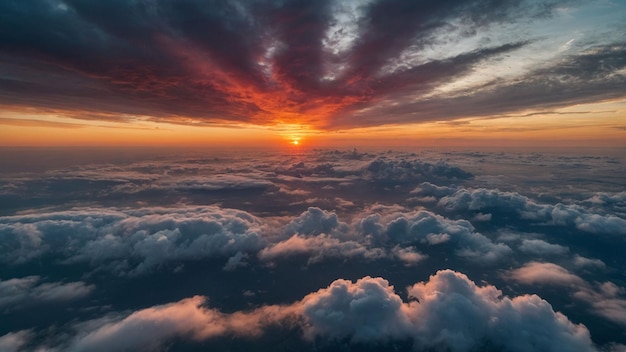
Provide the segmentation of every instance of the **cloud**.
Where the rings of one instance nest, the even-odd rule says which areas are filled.
[[[354,282],[342,279],[335,280],[328,287],[309,294],[300,300],[288,305],[268,305],[253,310],[224,313],[206,306],[207,297],[197,296],[172,303],[147,308],[115,318],[74,324],[74,337],[59,346],[68,351],[86,351],[142,349],[156,350],[175,339],[199,341],[225,336],[244,336],[257,339],[272,326],[301,330],[303,338],[308,341],[348,341],[352,343],[382,344],[395,341],[410,341],[415,349],[443,348],[453,351],[466,351],[479,348],[487,341],[498,348],[519,352],[540,350],[547,351],[559,351],[563,350],[588,351],[594,350],[588,331],[584,326],[574,324],[535,294],[508,298],[493,286],[478,286],[464,274],[443,269],[425,281],[408,287],[408,295],[413,298],[405,303],[386,279],[380,278],[364,277]]]
[[[497,213],[515,213],[522,219],[537,221],[544,221],[556,226],[573,226],[582,231],[592,233],[621,235],[626,234],[626,220],[613,214],[601,214],[593,213],[593,209],[588,209],[576,204],[567,204],[558,203],[554,205],[538,203],[516,192],[506,192],[495,189],[487,189],[483,188],[475,189],[457,188],[454,193],[441,197],[438,202],[438,206],[449,212],[471,211],[476,212],[484,210],[490,210],[493,216]],[[440,190],[427,186],[422,189],[420,185],[415,192],[427,195],[429,191],[438,194],[443,194]]]
[[[329,287],[308,295],[302,301],[302,312],[308,324],[304,327],[304,334],[309,339],[319,336],[330,339],[349,337],[352,342],[360,342],[383,341],[392,338],[400,338],[408,336],[412,329],[410,321],[403,310],[404,303],[387,281],[381,278],[364,277],[355,283],[345,280],[336,280]]]
[[[402,212],[394,211],[383,216],[375,213],[361,218],[355,226],[360,233],[375,244],[391,246],[399,245],[403,246],[424,245],[434,246],[449,243],[454,247],[458,256],[471,260],[489,263],[496,261],[511,253],[511,248],[502,243],[495,243],[483,235],[475,231],[474,227],[467,220],[452,220],[428,211],[420,211],[412,212]]]
[[[605,282],[594,288],[590,286],[584,286],[574,293],[574,297],[588,303],[594,313],[618,324],[623,327],[626,327],[626,299],[625,295],[626,291],[623,287],[620,287],[611,282]]]
[[[496,78],[480,86],[476,85],[453,93],[432,96],[422,99],[416,99],[408,94],[398,93],[377,106],[372,106],[360,113],[355,113],[333,121],[336,126],[348,126],[352,124],[373,126],[381,122],[377,116],[392,116],[386,119],[388,123],[407,123],[414,122],[451,120],[470,117],[487,117],[525,111],[530,107],[540,110],[546,110],[593,102],[623,98],[624,94],[616,90],[625,83],[624,75],[618,73],[626,67],[624,56],[626,46],[619,38],[616,42],[602,44],[562,57],[552,62],[547,62],[544,67],[529,70],[510,81]],[[511,44],[507,47],[495,48],[487,52],[475,52],[476,56],[486,58],[509,53],[524,47],[526,43],[517,43],[517,45]],[[463,58],[459,57],[453,66],[457,68],[462,67]],[[592,63],[607,60],[605,65],[595,65]],[[454,75],[464,75],[462,70]],[[560,94],[554,94],[557,90]]]
[[[626,191],[621,191],[623,192],[615,193],[599,192],[590,197],[587,201],[595,204],[604,206],[607,205],[615,205],[619,206],[626,207]]]
[[[311,207],[286,225],[283,233],[292,237],[270,243],[259,252],[259,258],[266,261],[291,256],[309,256],[309,263],[319,262],[325,258],[353,258],[357,257],[373,260],[383,258],[395,258],[410,266],[428,258],[425,254],[418,252],[420,248],[426,250],[425,246],[434,246],[448,243],[455,249],[458,256],[469,260],[489,263],[500,259],[513,251],[506,245],[493,242],[488,238],[476,232],[471,224],[464,220],[451,220],[427,211],[412,212],[400,207],[381,208],[383,215],[377,213],[374,207],[354,216],[351,225],[340,221],[335,213],[325,211],[316,207]]]
[[[404,248],[397,246],[392,249],[393,256],[395,256],[407,266],[414,266],[418,263],[426,259],[428,256],[419,252],[413,247],[406,247]]]
[[[432,276],[428,282],[419,283],[408,288],[409,295],[420,300],[409,304],[409,313],[415,324],[420,337],[424,339],[423,347],[435,343],[439,343],[450,346],[453,351],[466,351],[476,346],[480,338],[486,336],[496,345],[511,351],[534,351],[538,349],[546,351],[560,351],[564,350],[589,351],[594,350],[590,341],[589,333],[584,326],[571,323],[563,314],[554,312],[548,303],[535,295],[527,295],[510,298],[502,297],[502,293],[493,286],[478,286],[463,274],[448,270],[443,270]]]
[[[284,234],[289,235],[299,234],[306,235],[311,235],[330,234],[339,231],[347,232],[347,225],[339,222],[337,215],[333,212],[329,212],[316,207],[309,207],[308,209],[292,220],[285,226]]]
[[[309,237],[298,235],[294,235],[288,239],[269,246],[259,252],[259,258],[263,260],[270,261],[281,257],[285,257],[297,255],[305,255],[310,256],[309,263],[313,263],[318,262],[326,258],[346,258],[361,257],[372,260],[381,258],[386,256],[385,251],[379,248],[367,248],[363,245],[355,241],[342,241],[324,234]]]
[[[254,336],[262,333],[263,329],[269,325],[286,321],[291,313],[291,307],[269,306],[263,307],[251,312],[237,312],[230,314],[225,314],[213,309],[204,307],[207,297],[195,296],[177,302],[153,307],[137,311],[116,321],[108,322],[95,327],[91,324],[84,324],[77,326],[78,330],[76,336],[64,350],[73,352],[84,351],[137,350],[159,350],[163,344],[177,338],[199,341],[225,335]]]
[[[582,267],[580,268],[588,267],[592,268],[605,269],[606,265],[602,260],[583,257],[579,255],[575,255],[574,260],[574,265],[577,267]]]
[[[8,216],[0,218],[0,233],[5,237],[2,260],[9,265],[23,264],[44,256],[52,256],[59,264],[85,263],[106,269],[120,275],[143,275],[169,264],[212,258],[222,258],[226,261],[224,269],[229,270],[245,265],[244,259],[255,254],[265,262],[291,256],[308,256],[310,264],[329,258],[363,258],[369,260],[394,257],[409,266],[427,257],[418,251],[425,245],[432,246],[449,244],[455,248],[458,256],[474,261],[493,262],[512,252],[507,245],[493,242],[474,230],[473,226],[465,220],[451,220],[427,211],[410,212],[400,207],[391,207],[384,211],[385,216],[367,211],[354,215],[351,225],[341,221],[335,213],[312,206],[288,222],[284,219],[260,219],[244,211],[208,206],[183,206],[171,208],[150,207],[133,209],[89,208]]]
[[[473,178],[472,174],[456,166],[453,166],[441,160],[433,164],[428,162],[424,162],[419,160],[387,160],[380,158],[371,162],[364,170],[364,177],[379,182],[399,183],[414,182],[418,182],[433,178],[454,179],[463,180]]]
[[[223,270],[228,271],[232,271],[239,267],[242,267],[247,266],[247,262],[245,260],[248,256],[240,251],[237,252],[237,253],[228,259],[226,263],[223,268]]]
[[[542,240],[534,239],[524,239],[521,244],[518,248],[523,252],[530,254],[541,255],[561,255],[565,254],[570,250],[566,247],[549,243]]]
[[[584,284],[584,281],[578,276],[569,272],[568,270],[556,264],[550,263],[531,262],[526,264],[523,267],[510,271],[507,277],[515,281],[528,285],[532,285],[536,284],[543,285],[572,286],[579,286]]]
[[[415,189],[410,192],[411,194],[424,195],[434,196],[438,198],[451,195],[455,193],[457,189],[453,186],[450,187],[446,186],[440,186],[433,184],[429,182],[421,182]]]
[[[95,285],[89,285],[83,282],[70,282],[66,283],[60,282],[45,282],[38,276],[29,276],[21,278],[15,278],[7,280],[0,280],[0,311],[12,310],[34,305],[65,302],[83,298],[89,295],[95,289]]]
[[[556,264],[548,263],[531,262],[526,264],[522,267],[508,272],[505,276],[506,279],[511,280],[527,285],[551,285],[568,287],[572,289],[571,293],[573,298],[587,303],[593,313],[609,320],[622,326],[626,326],[626,299],[624,296],[626,290],[609,281],[602,283],[589,284],[580,277],[570,272],[566,269]],[[594,261],[593,265],[598,265]]]
[[[2,248],[2,261],[8,264],[20,264],[48,253],[65,257],[65,263],[85,262],[95,265],[108,265],[110,269],[121,274],[142,274],[169,262],[207,258],[227,258],[239,252],[255,252],[264,246],[260,220],[243,211],[207,206],[164,208],[142,208],[127,210],[92,208],[25,215],[17,215],[0,218],[0,232],[5,240]]]
[[[27,345],[32,337],[32,332],[29,330],[23,330],[15,332],[8,333],[0,337],[0,351],[9,352],[13,352],[24,351],[23,347]]]
[[[504,83],[498,80],[477,86],[455,96],[437,94],[439,87],[461,79],[486,62],[493,64],[529,46],[532,41],[543,41],[530,30],[522,36],[499,36],[517,25],[527,26],[550,17],[559,1],[483,1],[469,0],[432,4],[382,0],[359,3],[282,1],[207,3],[195,0],[180,2],[157,0],[149,4],[115,1],[99,4],[73,0],[65,1],[5,2],[0,9],[9,19],[1,23],[0,30],[6,35],[0,46],[3,53],[0,68],[4,73],[0,93],[0,104],[54,111],[76,119],[91,115],[103,120],[119,121],[119,116],[130,116],[130,120],[151,120],[187,124],[191,119],[199,124],[249,123],[268,124],[284,121],[316,125],[320,128],[355,127],[507,113],[534,107],[547,108],[622,97],[623,76],[615,73],[624,68],[623,45],[605,40],[595,48],[552,59],[550,65],[523,72],[514,82]],[[56,28],[54,35],[45,28]]]

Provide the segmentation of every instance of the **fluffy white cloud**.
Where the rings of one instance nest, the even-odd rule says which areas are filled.
[[[132,350],[139,348],[156,350],[172,339],[203,340],[224,335],[258,336],[269,326],[281,325],[289,329],[297,327],[302,330],[304,338],[310,340],[318,338],[327,340],[346,339],[352,342],[384,343],[398,339],[412,341],[416,349],[441,348],[459,352],[480,348],[485,341],[505,350],[517,352],[544,351],[594,351],[588,330],[584,326],[571,323],[564,315],[554,311],[548,303],[535,295],[527,295],[511,298],[505,297],[493,286],[478,286],[463,274],[449,270],[443,270],[430,277],[429,281],[417,283],[407,289],[412,300],[404,302],[387,280],[380,278],[365,277],[355,282],[340,279],[292,304],[283,306],[264,306],[248,312],[223,313],[206,307],[206,298],[198,296],[167,304],[141,310],[126,316],[107,320],[89,322],[76,325],[76,335],[62,349],[71,351]]]
[[[573,324],[562,314],[554,311],[549,303],[535,295],[525,295],[512,298],[502,297],[501,291],[490,285],[479,287],[463,274],[448,270],[444,270],[431,277],[429,281],[416,284],[408,289],[409,295],[420,300],[408,304],[407,313],[413,323],[419,344],[425,347],[438,344],[448,346],[454,351],[467,351],[474,347],[481,338],[488,338],[497,346],[509,351],[525,352],[536,351],[594,351],[588,330],[582,325]]]
[[[437,205],[448,211],[477,211],[496,208],[500,211],[514,212],[519,214],[520,218],[546,222],[556,225],[569,226],[574,226],[582,231],[593,233],[602,233],[626,235],[626,220],[613,214],[597,214],[588,209],[576,204],[567,205],[559,203],[555,205],[537,203],[524,196],[514,192],[503,192],[496,189],[472,189],[458,188],[453,194],[442,196]],[[438,189],[429,186],[419,189],[423,194],[429,190],[436,194],[442,194]]]
[[[333,212],[329,212],[316,207],[309,207],[308,209],[292,220],[286,225],[284,231],[286,235],[290,236],[295,234],[310,235],[331,234],[336,233],[347,232],[348,230],[346,224],[340,222],[337,215]]]
[[[312,339],[317,336],[328,338],[342,338],[347,337],[356,342],[383,341],[393,338],[402,338],[410,335],[412,327],[410,320],[404,311],[405,305],[386,280],[379,278],[364,277],[355,283],[345,280],[336,280],[329,287],[308,295],[302,301],[302,313],[307,323],[304,327],[305,337]]]
[[[57,255],[69,262],[89,262],[95,265],[105,263],[121,273],[140,274],[169,261],[198,259],[212,257],[228,257],[240,252],[255,252],[264,246],[262,223],[255,217],[243,211],[208,206],[198,207],[161,208],[144,208],[129,210],[105,209],[88,209],[0,217],[0,235],[4,240],[0,248],[1,260],[8,264],[24,262],[48,253]]]
[[[382,245],[387,244],[409,246],[418,244],[431,246],[449,243],[456,247],[456,254],[467,259],[485,262],[493,262],[513,252],[508,246],[502,243],[495,243],[483,235],[474,231],[472,224],[465,220],[451,220],[428,211],[421,210],[414,212],[403,212],[393,211],[386,215],[373,214],[361,219],[356,226],[363,236],[371,238],[372,243]]]
[[[364,168],[362,177],[364,177],[379,182],[395,183],[410,182],[418,182],[430,179],[468,179],[473,177],[472,174],[458,167],[451,165],[444,161],[440,160],[434,163],[424,162],[419,160],[389,159],[382,157],[373,161]]]

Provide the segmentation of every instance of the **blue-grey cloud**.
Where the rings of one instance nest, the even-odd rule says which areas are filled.
[[[32,107],[47,111],[59,111],[69,117],[92,120],[131,121],[138,115],[158,121],[187,124],[192,117],[201,123],[248,122],[259,124],[274,124],[277,116],[297,116],[298,121],[329,129],[495,115],[533,108],[545,109],[623,97],[624,45],[612,36],[594,47],[566,54],[530,70],[511,82],[496,80],[454,95],[436,94],[438,87],[460,79],[481,64],[498,61],[543,38],[534,32],[533,23],[551,17],[563,2],[520,0],[467,0],[430,3],[381,0],[364,2],[304,1],[203,2],[198,0],[137,2],[113,1],[101,5],[81,0],[61,1],[35,1],[26,3],[10,1],[1,4],[0,38],[1,104],[15,108]],[[494,31],[508,29],[516,25],[530,30],[499,39]],[[431,51],[457,43],[447,56]]]
[[[195,342],[226,336],[244,336],[257,339],[272,326],[282,326],[288,329],[299,329],[304,340],[332,342],[345,339],[352,343],[366,343],[381,344],[408,340],[414,349],[444,348],[453,351],[466,351],[490,345],[506,350],[522,352],[539,350],[550,351],[572,350],[579,351],[595,351],[586,326],[572,323],[566,316],[553,310],[546,301],[535,295],[525,295],[509,298],[492,285],[479,286],[462,273],[442,269],[426,281],[407,287],[410,301],[406,302],[397,294],[387,280],[381,278],[363,277],[355,282],[341,279],[336,280],[327,287],[311,293],[300,300],[287,305],[267,305],[253,310],[224,313],[206,306],[206,297],[196,296],[171,303],[147,308],[104,320],[74,324],[74,336],[62,341],[55,347],[70,351],[99,351],[113,348],[118,350],[142,348],[150,350],[158,350],[174,339],[186,338]]]

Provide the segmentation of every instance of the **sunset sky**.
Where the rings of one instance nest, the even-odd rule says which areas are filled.
[[[242,1],[156,0],[136,1],[36,0],[30,1],[10,0],[0,2],[0,146],[131,145],[286,145],[298,141],[300,145],[579,145],[626,146],[626,0],[555,1],[507,0],[405,1],[401,0],[319,1]]]
[[[257,352],[626,352],[626,15],[626,0],[0,0],[0,352],[196,352],[200,351]]]

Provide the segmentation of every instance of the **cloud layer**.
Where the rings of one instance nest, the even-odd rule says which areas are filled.
[[[11,152],[0,175],[0,347],[9,350],[97,350],[101,348],[164,350],[220,349],[259,350],[453,350],[610,350],[626,343],[623,335],[626,295],[622,274],[626,268],[624,258],[623,155],[559,155],[518,152],[371,152],[323,150],[284,155],[239,152],[216,154],[202,152],[101,156],[83,151],[51,151],[36,164],[26,151]]]
[[[409,339],[414,348],[448,348],[453,351],[467,351],[487,344],[510,351],[559,351],[563,350],[594,351],[587,329],[583,326],[574,324],[538,296],[530,295],[508,298],[493,286],[478,286],[463,274],[449,270],[436,272],[428,281],[418,283],[408,288],[408,294],[413,300],[405,303],[387,281],[381,278],[365,277],[356,281],[336,280],[327,287],[307,295],[300,301],[285,306],[264,306],[248,312],[223,313],[205,306],[207,298],[198,296],[172,303],[140,310],[128,315],[107,321],[86,323],[75,326],[75,336],[64,349],[70,351],[94,351],[114,349],[120,350],[141,348],[155,350],[172,339],[184,337],[198,341],[228,335],[257,337],[270,327],[298,328],[306,340],[316,341],[320,338],[328,343],[346,338],[355,343],[365,342],[382,344]]]
[[[496,65],[510,57],[519,57],[547,46],[540,29],[547,17],[561,15],[559,1],[509,1],[471,0],[428,3],[388,0],[366,1],[242,1],[218,2],[157,0],[148,2],[109,1],[100,5],[80,0],[29,2],[2,2],[0,28],[1,104],[11,108],[33,108],[88,120],[129,121],[140,118],[185,124],[253,123],[257,124],[300,123],[328,129],[497,115],[533,108],[542,110],[623,97],[625,48],[622,38],[611,35],[593,47],[581,39],[580,46],[558,53],[542,53],[546,62],[518,73],[516,80],[506,81],[495,75],[488,81],[442,95],[438,90],[471,74],[485,64]]]

